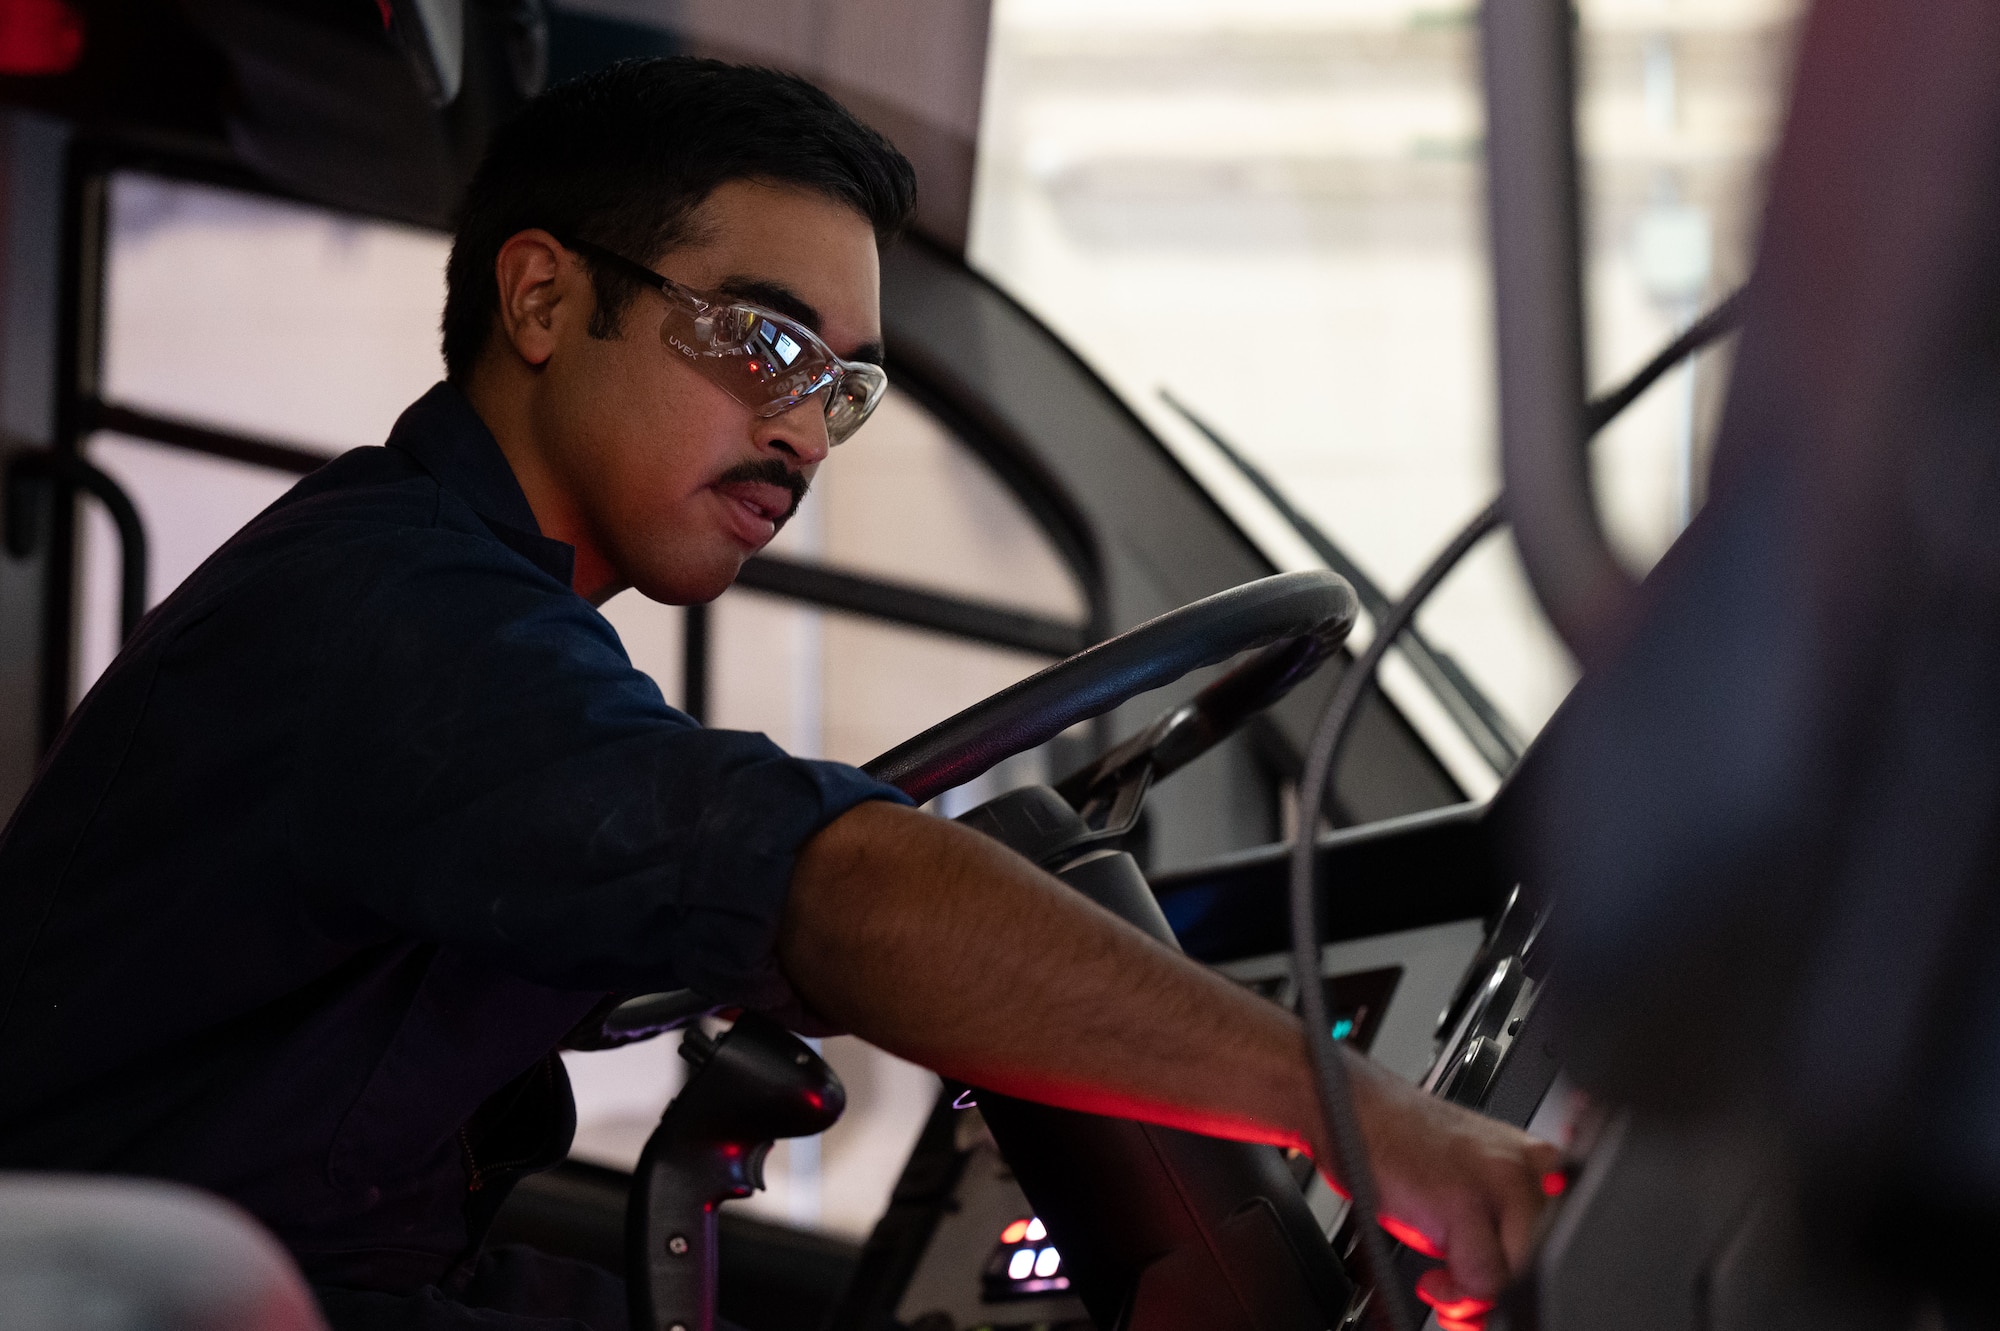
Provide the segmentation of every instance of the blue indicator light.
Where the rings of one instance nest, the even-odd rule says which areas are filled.
[[[1344,1039],[1354,1032],[1354,1022],[1347,1018],[1341,1018],[1334,1023],[1331,1029],[1331,1038],[1337,1041]]]

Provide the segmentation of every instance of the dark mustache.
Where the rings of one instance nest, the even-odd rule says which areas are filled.
[[[723,485],[740,482],[764,483],[789,490],[792,497],[791,504],[786,513],[775,524],[780,527],[793,516],[810,489],[810,479],[776,459],[769,458],[738,464],[723,472],[714,484]]]

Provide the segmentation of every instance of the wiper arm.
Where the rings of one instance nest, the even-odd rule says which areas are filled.
[[[1525,747],[1523,740],[1449,653],[1431,645],[1413,625],[1405,631],[1398,648],[1495,773],[1504,776],[1514,767]],[[1347,579],[1376,626],[1382,625],[1392,607],[1391,599],[1317,524],[1290,502],[1266,474],[1233,446],[1218,431],[1165,388],[1160,389],[1161,399],[1214,445],[1269,502],[1330,569]]]

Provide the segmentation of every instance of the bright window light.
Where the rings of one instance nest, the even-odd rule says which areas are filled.
[[[1496,490],[1490,292],[1486,258],[1477,0],[995,0],[968,258],[1051,324],[1206,481],[1278,562],[1311,558],[1162,393],[1162,389],[1232,442],[1393,596]],[[1747,274],[1761,210],[1763,168],[1781,116],[1799,0],[1578,0],[1579,123],[1588,211],[1586,263],[1592,388],[1618,382]],[[1611,536],[1637,569],[1651,563],[1699,502],[1727,351],[1665,380],[1599,441],[1597,486]],[[1574,667],[1540,620],[1505,538],[1486,542],[1426,610],[1420,627],[1458,660],[1520,732],[1532,734],[1569,689]],[[1259,332],[1285,329],[1282,351]]]

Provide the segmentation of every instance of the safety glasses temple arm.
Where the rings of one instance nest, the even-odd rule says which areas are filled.
[[[562,245],[592,260],[612,267],[628,278],[672,296],[677,296],[690,300],[699,308],[707,308],[707,302],[702,301],[677,283],[639,262],[592,242],[565,237],[559,233],[552,233]]]

